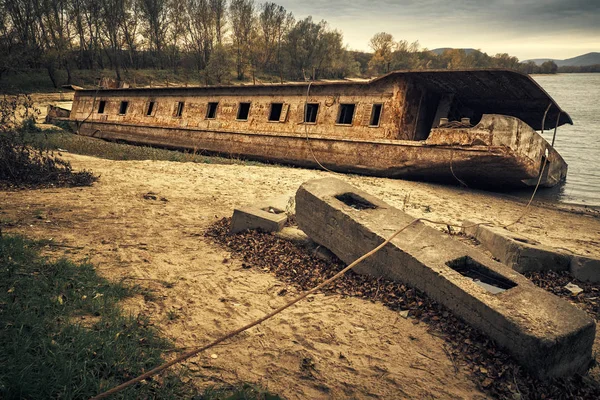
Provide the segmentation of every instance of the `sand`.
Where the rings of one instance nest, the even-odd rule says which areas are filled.
[[[33,238],[48,239],[70,246],[53,248],[55,254],[92,262],[101,275],[116,281],[123,279],[138,284],[149,292],[127,301],[124,305],[129,312],[145,314],[178,348],[201,345],[268,312],[290,300],[297,292],[269,273],[243,268],[241,262],[203,236],[205,229],[217,219],[231,215],[233,208],[277,196],[293,196],[299,185],[306,180],[331,175],[325,172],[284,167],[178,163],[158,161],[114,161],[63,153],[76,169],[92,169],[101,179],[91,187],[0,192],[0,215],[5,231],[21,233]],[[416,324],[381,305],[355,298],[316,295],[263,324],[185,363],[191,372],[192,381],[200,387],[241,380],[258,383],[289,399],[352,398],[485,398],[465,371],[456,367],[446,354],[443,340],[427,331],[427,324]],[[454,187],[379,178],[335,175],[413,215],[459,223],[464,219],[482,219],[500,224],[512,222],[523,210],[525,204],[506,197]],[[600,218],[596,210],[575,209],[571,212],[551,206],[535,205],[520,224],[510,228],[545,244],[593,256],[600,256]],[[144,198],[148,192],[156,193],[156,200]],[[283,297],[278,294],[284,287],[289,290]]]

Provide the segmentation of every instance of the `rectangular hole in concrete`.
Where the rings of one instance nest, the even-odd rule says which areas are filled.
[[[473,280],[477,284],[493,294],[496,294],[517,286],[517,284],[495,272],[474,260],[468,256],[464,256],[446,263],[449,267],[458,272],[462,275]]]
[[[527,239],[514,237],[512,239],[518,242],[529,244],[535,244],[535,243]]]
[[[280,214],[284,213],[284,211],[274,207],[265,207],[260,210],[274,214]]]
[[[360,196],[354,193],[350,192],[338,195],[334,197],[343,203],[355,209],[359,210],[370,209],[374,209],[378,208],[378,207]]]

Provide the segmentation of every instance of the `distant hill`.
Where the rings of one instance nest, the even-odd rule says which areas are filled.
[[[555,63],[558,61],[563,61],[561,60],[546,58],[541,58],[539,59],[535,59],[525,60],[521,61],[522,63],[533,62],[537,65],[541,65],[543,63],[547,61],[554,61]]]
[[[437,48],[429,51],[433,52],[437,55],[440,55],[445,51],[449,50],[453,50],[453,48]],[[474,51],[476,51],[476,49],[470,48],[464,48],[459,50],[464,50],[467,55]]]
[[[542,63],[550,60],[555,62],[559,67],[564,66],[583,66],[596,65],[600,64],[600,52],[592,52],[564,60],[552,59],[534,59],[521,61],[524,62],[532,61],[538,65],[541,65]]]

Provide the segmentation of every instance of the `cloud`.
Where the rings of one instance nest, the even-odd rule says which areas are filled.
[[[576,44],[576,51],[580,51],[582,42],[591,46],[588,51],[600,51],[600,7],[597,0],[489,0],[485,2],[472,0],[422,0],[418,1],[366,0],[306,0],[299,2],[288,0],[278,1],[299,19],[311,15],[317,20],[324,19],[329,22],[331,27],[340,29],[344,34],[345,40],[354,48],[366,50],[369,38],[376,32],[385,31],[393,34],[397,39],[420,40],[421,44],[430,47],[458,47],[460,42],[465,47],[498,49],[501,45],[510,47],[497,51],[511,52],[512,47],[525,58],[536,51],[536,43],[548,51],[548,42],[555,42],[562,53],[569,52],[568,43]],[[548,56],[559,58],[573,56],[578,54],[549,54]],[[518,41],[511,47],[511,41]]]

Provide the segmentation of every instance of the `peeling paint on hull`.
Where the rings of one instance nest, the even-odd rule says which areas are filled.
[[[80,134],[106,139],[181,149],[188,149],[306,167],[318,167],[319,163],[334,171],[407,179],[448,182],[463,182],[470,186],[501,189],[536,185],[542,168],[546,166],[540,182],[541,186],[554,186],[566,178],[567,166],[561,156],[534,130],[549,126],[550,119],[556,126],[573,121],[529,76],[506,70],[475,70],[471,71],[435,71],[395,72],[367,82],[320,82],[268,85],[174,88],[147,88],[76,91],[70,119]]]
[[[200,150],[214,154],[314,168],[318,168],[315,158],[324,166],[334,171],[403,179],[456,183],[459,179],[470,186],[483,187],[522,187],[527,185],[523,180],[537,178],[538,168],[533,161],[517,155],[505,146],[469,145],[465,146],[435,145],[414,141],[380,140],[356,140],[333,138],[305,137],[278,134],[207,131],[188,128],[155,127],[118,123],[96,122],[92,124],[84,122],[80,128],[80,134],[109,140],[179,149]]]

